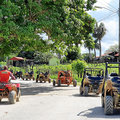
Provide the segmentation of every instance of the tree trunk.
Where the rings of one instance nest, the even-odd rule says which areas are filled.
[[[96,59],[96,49],[94,47],[94,53]]]
[[[100,55],[99,55],[101,58],[101,50],[102,52],[101,47],[101,40],[99,38],[99,44],[100,50],[99,48],[100,52]]]
[[[80,74],[80,78],[82,78],[82,71]]]
[[[78,72],[78,74],[78,79],[80,76]]]
[[[89,48],[89,62],[91,59],[91,52]]]

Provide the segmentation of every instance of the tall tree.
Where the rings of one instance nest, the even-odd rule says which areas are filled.
[[[70,60],[74,61],[73,60],[79,59],[79,57],[81,53],[80,52],[80,48],[76,47],[72,47],[72,49],[69,49],[68,47],[67,52],[66,58],[68,61]]]
[[[102,48],[101,47],[101,41],[104,36],[105,36],[107,29],[105,27],[104,23],[101,22],[98,26],[98,24],[97,22],[94,30],[93,37],[97,38],[95,39],[98,40],[99,44],[100,55],[99,56],[101,57]]]
[[[91,10],[93,5],[96,1],[97,0],[4,0],[0,1],[0,50],[1,54],[5,55],[15,51],[20,51],[25,49],[28,50],[37,50],[42,51],[40,50],[55,49],[56,47],[60,47],[62,42],[64,45],[63,44],[62,46],[72,46],[72,44],[76,44],[77,47],[81,42],[81,41],[86,39],[90,33],[92,33],[94,29],[95,19],[90,16],[87,12],[87,11]],[[46,33],[48,37],[48,39],[52,41],[51,44],[48,44],[47,41],[43,40],[40,36],[41,33]]]
[[[89,36],[89,37],[84,43],[84,47],[88,49],[89,53],[89,60],[91,60],[91,50],[93,50],[95,46],[94,40],[93,40],[91,36]]]
[[[96,50],[99,50],[100,47],[99,46],[98,40],[94,40],[94,46],[95,44],[94,50],[94,54],[96,59]]]

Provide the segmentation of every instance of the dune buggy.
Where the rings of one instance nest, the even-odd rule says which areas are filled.
[[[33,71],[30,72],[26,72],[24,75],[23,80],[27,79],[25,80],[32,80],[30,79],[35,80],[34,73]]]
[[[50,84],[51,82],[49,71],[44,73],[43,72],[39,72],[37,75],[36,82],[40,81],[41,84],[44,80],[44,84],[47,80]]]
[[[114,73],[115,69],[115,68],[119,68],[119,65],[120,63],[106,63],[105,79],[105,81],[102,89],[102,93],[101,97],[102,107],[104,107],[104,113],[107,115],[113,114],[114,113],[114,109],[120,109],[120,77],[115,71]]]
[[[61,84],[64,84],[68,86],[73,82],[73,86],[76,87],[77,85],[77,81],[73,79],[72,74],[72,72],[70,71],[59,71],[58,73],[58,77],[56,81],[54,79],[53,81],[53,85],[54,87],[57,83],[58,86],[61,86]]]
[[[22,71],[16,71],[14,74],[14,75],[16,79],[19,78],[19,79],[22,78],[23,80],[23,75]]]
[[[0,103],[3,98],[8,98],[10,104],[14,104],[20,100],[20,94],[21,96],[20,88],[20,84],[16,83],[12,84],[14,83],[0,83]]]
[[[104,70],[100,68],[86,68],[84,71],[83,79],[82,79],[80,87],[80,95],[84,95],[87,96],[89,92],[90,93],[94,93],[98,95],[100,93],[101,93],[104,80]]]

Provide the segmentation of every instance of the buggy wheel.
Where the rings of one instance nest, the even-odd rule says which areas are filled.
[[[83,95],[83,91],[81,86],[80,85],[79,91],[80,95]]]
[[[87,96],[88,94],[88,88],[89,87],[85,86],[84,91],[84,95]]]
[[[23,76],[21,79],[24,80]]]
[[[54,87],[56,83],[54,79],[53,81],[53,85]]]
[[[44,83],[46,83],[46,80],[44,80]]]
[[[51,79],[50,78],[48,82],[51,83]]]
[[[38,83],[38,79],[36,79],[36,83]]]
[[[2,101],[2,97],[0,97],[0,103]]]
[[[43,79],[41,77],[39,80],[41,84]]]
[[[104,98],[105,97],[101,96],[101,103],[103,109],[104,107]]]
[[[42,83],[42,80],[40,80],[40,83]]]
[[[20,101],[21,91],[19,90],[16,100],[18,103]]]
[[[76,87],[77,85],[77,81],[75,80],[73,80],[73,86]]]
[[[112,96],[107,96],[106,95],[105,100],[104,112],[106,115],[110,115],[113,114],[113,100]]]
[[[68,87],[70,84],[67,84]]]
[[[58,87],[62,86],[61,85],[61,81],[59,79],[58,81]]]
[[[10,104],[15,104],[16,102],[16,91],[12,90],[12,92],[11,90],[8,97]]]

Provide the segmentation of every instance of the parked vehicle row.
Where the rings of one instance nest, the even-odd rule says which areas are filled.
[[[86,68],[84,71],[84,73],[82,81],[80,87],[80,95],[82,95],[86,96],[90,93],[94,93],[98,95],[99,94],[101,93],[101,104],[104,109],[104,113],[107,115],[109,115],[113,114],[115,109],[120,109],[120,78],[118,74],[113,72],[112,71],[109,75],[108,73],[109,69],[118,68],[119,68],[118,64],[120,63],[114,63],[114,64],[114,66],[112,65],[112,66],[109,64],[113,64],[113,63],[106,63],[106,66],[105,73],[104,75],[104,70],[99,68]]]
[[[107,115],[109,115],[113,114],[115,109],[120,109],[120,75],[112,71],[113,68],[119,68],[119,63],[106,63],[106,65],[105,70],[100,68],[85,68],[79,91],[80,91],[80,95],[84,96],[88,96],[91,93],[93,93],[97,95],[101,94],[101,104],[104,109],[104,113]],[[20,84],[14,84],[10,83],[6,84],[0,83],[0,102],[1,100],[1,99],[7,97],[12,104],[19,100],[20,96]],[[68,71],[59,71],[58,74],[58,78],[55,80],[53,80],[53,84],[54,88],[56,86],[61,87],[59,86],[64,85],[68,86],[72,83],[75,88],[77,85],[77,81],[72,77],[72,73],[69,69]],[[42,72],[38,72],[37,75],[36,79],[36,83],[40,82],[40,83],[44,82],[44,83],[48,81],[48,83],[52,83],[51,82],[49,71],[48,71],[44,73]],[[29,72],[28,72],[23,75],[22,72],[15,72],[15,76],[23,79],[30,80],[32,79],[35,80],[34,73],[33,71]],[[110,68],[112,72],[108,72]],[[115,65],[110,65],[113,64]]]

